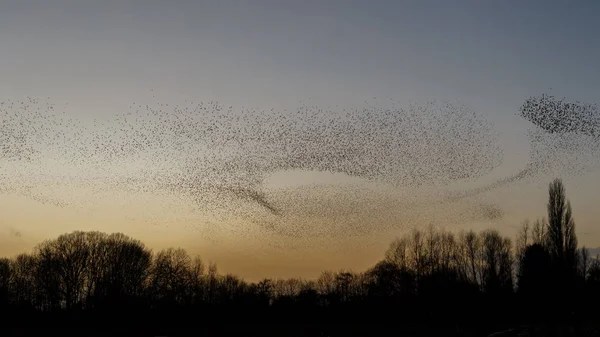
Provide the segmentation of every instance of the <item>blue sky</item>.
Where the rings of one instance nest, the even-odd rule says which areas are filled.
[[[165,97],[171,93],[192,94],[255,105],[294,104],[309,97],[318,102],[338,103],[378,96],[414,100],[451,97],[503,110],[513,110],[526,97],[552,88],[557,94],[584,100],[594,98],[599,89],[599,70],[595,61],[600,59],[600,23],[596,20],[600,7],[596,1],[564,2],[560,1],[170,1],[3,1],[0,21],[2,92],[19,94],[31,91],[73,97],[80,92],[84,98],[119,92],[123,95],[153,87],[163,90]]]

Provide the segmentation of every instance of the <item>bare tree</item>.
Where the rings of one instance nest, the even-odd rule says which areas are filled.
[[[213,262],[209,262],[208,271],[206,281],[206,299],[207,303],[212,304],[216,303],[219,279],[218,270],[217,264]]]
[[[353,286],[353,291],[355,296],[360,298],[363,299],[367,297],[369,293],[369,283],[371,279],[367,272],[365,272],[361,273],[355,274],[353,281],[354,281]]]
[[[169,248],[159,251],[154,259],[151,276],[152,292],[159,299],[163,299],[169,302],[173,301],[174,303],[184,304],[186,299],[186,289],[189,284],[189,280],[191,260],[186,251],[180,248]]]
[[[241,299],[243,295],[246,290],[246,283],[238,277],[231,274],[226,274],[222,279],[220,283],[221,288],[220,292],[220,297],[221,303],[235,303],[239,299]]]
[[[10,270],[10,260],[6,258],[0,258],[0,306],[8,303],[9,297],[9,285],[11,277]]]
[[[483,283],[484,270],[483,269],[483,258],[484,256],[482,246],[482,242],[479,236],[472,230],[461,236],[461,245],[463,246],[463,250],[466,256],[466,262],[468,266],[470,276],[469,278],[472,283],[477,284],[481,286]]]
[[[322,272],[318,278],[316,282],[316,289],[318,294],[322,300],[324,306],[330,305],[334,299],[335,295],[336,286],[335,279],[335,274],[331,271],[327,270]]]
[[[203,299],[205,294],[204,293],[206,267],[200,256],[196,256],[192,262],[189,272],[190,272],[189,279],[191,290],[191,294],[194,304],[200,303]]]
[[[76,304],[81,304],[85,292],[86,278],[88,274],[87,268],[89,267],[90,250],[87,246],[86,233],[79,231],[61,235],[57,239],[46,241],[37,247],[38,256],[46,263],[52,265],[59,280],[61,294],[64,301],[65,307],[69,310]]]
[[[109,235],[106,239],[106,259],[103,260],[105,273],[103,281],[109,286],[114,297],[129,297],[141,295],[150,272],[152,261],[151,253],[140,241],[132,239],[119,233]]]
[[[259,301],[263,304],[265,304],[270,305],[273,297],[274,288],[273,283],[271,279],[262,279],[257,285],[257,289],[256,291],[259,298]]]
[[[104,296],[101,295],[106,295],[103,291],[106,284],[103,282],[106,277],[107,272],[107,268],[111,263],[108,252],[108,246],[106,242],[108,235],[104,233],[96,232],[86,232],[86,242],[89,252],[88,262],[90,267],[86,269],[86,281],[85,289],[86,293],[85,297],[86,307],[92,307],[98,304],[97,302]]]
[[[522,226],[517,235],[516,241],[516,253],[515,251],[517,266],[517,277],[520,277],[522,270],[522,266],[525,252],[530,242],[530,225],[528,220],[525,220]]]
[[[408,240],[404,237],[402,238],[398,238],[393,241],[390,245],[388,249],[385,254],[385,259],[395,264],[401,269],[406,269],[408,264],[407,261],[407,252]]]
[[[62,279],[59,273],[56,272],[60,269],[61,261],[54,252],[48,245],[44,245],[37,253],[38,261],[35,276],[37,281],[39,294],[41,302],[40,306],[42,310],[55,310],[61,307],[64,301],[64,295],[62,292]]]
[[[342,302],[348,302],[352,294],[352,287],[355,277],[355,275],[350,271],[341,270],[335,277],[336,291],[339,297]]]
[[[19,254],[15,259],[11,260],[10,267],[10,275],[9,290],[12,297],[11,302],[20,306],[31,306],[35,305],[36,293],[36,288],[35,271],[37,267],[37,260],[35,256],[27,254]]]
[[[297,296],[300,292],[303,284],[302,280],[295,278],[291,278],[287,279],[277,279],[274,283],[274,293],[275,297],[280,298],[292,299]]]
[[[416,290],[416,285],[407,283],[409,271],[399,269],[397,265],[388,261],[381,261],[365,273],[365,277],[368,279],[369,285],[369,290],[372,296],[383,297],[392,297],[404,293],[411,293]]]
[[[333,272],[329,271],[325,270],[327,271],[322,272],[320,276],[318,278],[316,284],[318,292],[322,295],[326,295],[335,292],[335,275]]]
[[[425,274],[427,263],[427,254],[426,250],[425,243],[422,232],[415,229],[412,233],[410,242],[409,243],[410,246],[409,250],[411,254],[412,259],[412,268],[416,274],[417,282],[419,282],[419,279]]]
[[[600,290],[600,255],[597,255],[591,262],[589,268],[587,276],[587,280],[588,284],[590,284],[596,287]]]
[[[532,244],[537,244],[543,246],[547,246],[548,244],[548,230],[547,232],[548,225],[545,220],[544,218],[540,219],[536,219],[532,228]]]
[[[512,253],[512,243],[510,238],[503,238],[501,248],[499,254],[499,266],[498,275],[500,282],[500,287],[502,292],[506,294],[513,292],[515,286],[514,281],[513,274],[515,262]]]
[[[427,269],[428,275],[434,275],[438,271],[440,262],[440,235],[434,226],[430,225],[428,228],[427,233],[425,237],[426,247],[426,252],[427,260],[426,258]]]
[[[525,220],[522,226],[517,235],[516,242],[515,240],[516,246],[516,250],[517,260],[521,260],[528,245],[530,241],[530,225],[529,220]]]
[[[580,249],[580,253],[578,254],[579,258],[579,272],[580,278],[584,281],[586,280],[588,273],[590,261],[589,255],[589,251],[585,246]]]
[[[484,288],[488,292],[496,292],[500,288],[499,273],[499,257],[502,246],[502,239],[496,230],[487,230],[481,233],[485,258]]]
[[[456,244],[455,236],[450,232],[445,231],[440,234],[440,267],[442,271],[446,273],[452,270],[456,270],[456,266],[454,263],[456,260],[455,255],[457,251]]]

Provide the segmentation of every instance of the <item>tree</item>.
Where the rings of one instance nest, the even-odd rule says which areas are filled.
[[[560,179],[555,179],[549,186],[548,215],[548,247],[552,260],[553,267],[557,284],[555,286],[564,290],[573,289],[576,280],[577,268],[577,239],[575,231],[575,223],[573,219],[571,204],[566,198],[565,187]]]
[[[531,235],[532,237],[532,244],[538,244],[544,246],[548,246],[548,232],[547,230],[548,226],[544,218],[540,219],[536,219],[533,226]]]
[[[79,231],[61,235],[57,239],[44,242],[38,248],[38,254],[43,261],[55,268],[54,272],[57,273],[62,298],[68,310],[81,301],[84,293],[87,270],[89,266],[90,251],[86,241],[86,233]]]
[[[453,233],[444,231],[440,235],[440,268],[442,272],[446,273],[452,270],[453,272],[455,269],[455,265],[452,264],[456,261],[455,255],[457,251],[457,247],[455,237]]]
[[[590,263],[587,275],[586,282],[586,296],[591,299],[595,299],[600,298],[600,255],[597,255]],[[595,305],[595,302],[590,302]]]
[[[10,271],[10,260],[6,258],[0,258],[0,307],[4,306],[4,305],[8,304],[9,297],[9,283],[11,278]]]
[[[0,259],[0,304],[4,308],[49,311],[77,313],[92,309],[103,318],[117,319],[126,313],[146,309],[146,314],[166,320],[187,314],[180,309],[199,311],[200,315],[212,313],[234,315],[254,316],[260,319],[292,317],[305,320],[338,317],[367,319],[389,314],[410,319],[429,318],[443,324],[465,317],[470,321],[492,317],[496,320],[510,317],[503,308],[511,304],[525,311],[519,313],[553,320],[567,317],[566,313],[592,311],[595,306],[583,303],[600,295],[600,261],[589,258],[587,249],[576,250],[577,278],[581,291],[566,293],[553,281],[561,278],[570,270],[552,268],[557,261],[550,251],[552,245],[543,221],[536,221],[532,229],[525,225],[516,240],[518,248],[513,252],[512,242],[495,230],[461,232],[457,239],[453,233],[431,227],[425,232],[416,230],[392,242],[383,260],[362,274],[348,271],[324,272],[317,280],[285,279],[248,283],[233,275],[218,275],[216,264],[210,263],[207,269],[200,256],[192,260],[185,250],[170,248],[159,251],[155,256],[140,242],[121,234],[107,234],[96,232],[73,232],[39,244],[33,254],[23,254],[11,259]],[[562,263],[568,261],[568,252],[576,243],[567,229],[574,228],[569,202],[565,201]],[[515,258],[519,258],[518,287],[517,296],[513,296],[513,267]],[[578,295],[579,303],[565,302]]]
[[[206,278],[206,302],[210,304],[215,304],[217,299],[217,293],[218,289],[217,289],[219,281],[218,268],[216,263],[210,262],[209,264],[207,277]]]
[[[553,260],[558,261],[563,259],[564,253],[565,223],[564,225],[566,206],[564,185],[560,179],[555,179],[549,186],[549,198],[547,207],[548,211],[548,219],[549,251]]]
[[[222,279],[220,283],[220,288],[221,288],[219,292],[220,296],[220,302],[227,304],[234,304],[239,302],[243,297],[247,287],[246,283],[238,277],[231,274],[226,274]]]
[[[411,294],[416,291],[416,287],[413,282],[413,278],[407,269],[402,270],[394,263],[387,261],[381,261],[365,273],[369,276],[370,296],[381,298],[389,298],[403,294]]]
[[[335,279],[335,274],[331,271],[327,270],[323,272],[318,278],[316,282],[317,291],[320,296],[323,300],[323,304],[326,306],[331,304],[335,299],[336,294],[335,293],[336,288]]]
[[[301,289],[299,293],[297,302],[303,310],[310,310],[315,308],[319,303],[319,296],[316,290],[315,281],[310,281],[306,282],[302,282]]]
[[[343,270],[336,274],[335,280],[336,286],[336,291],[341,301],[345,302],[349,301],[351,294],[352,289],[351,289],[355,276],[352,272]]]
[[[111,299],[112,301],[120,299],[134,298],[143,294],[146,281],[149,275],[152,261],[151,252],[140,241],[132,239],[120,233],[114,233],[103,239],[101,245],[105,247],[102,250],[104,254],[99,268],[103,271],[101,281],[102,286],[98,292]]]
[[[10,262],[10,273],[9,290],[11,297],[11,302],[17,306],[26,307],[34,307],[36,302],[36,285],[35,272],[37,268],[37,260],[35,256],[27,254],[20,254]]]
[[[410,239],[409,246],[410,246],[409,250],[412,256],[412,270],[416,273],[416,278],[417,284],[421,277],[425,275],[427,264],[427,254],[424,240],[423,235],[421,231],[415,229],[412,233]]]
[[[83,308],[91,308],[108,305],[109,307],[122,306],[124,300],[141,295],[144,291],[145,284],[151,261],[151,254],[142,243],[119,233],[109,235],[98,232],[74,232],[60,236],[54,240],[48,240],[37,246],[35,251],[38,260],[36,272],[36,278],[40,292],[39,305],[48,310],[54,310],[64,305],[68,310],[76,304]]]
[[[575,224],[574,220],[572,216],[572,209],[570,201],[567,201],[565,214],[564,219],[564,230],[565,236],[564,240],[565,244],[565,265],[566,271],[571,278],[575,277],[577,273],[577,262],[578,258],[577,253],[578,253],[577,248],[578,243],[575,231]]]
[[[53,311],[61,308],[64,301],[64,295],[62,291],[63,287],[62,283],[61,274],[57,272],[60,268],[60,261],[52,249],[45,245],[41,245],[37,253],[38,262],[35,273],[38,286],[40,301],[40,309],[43,310]]]
[[[551,296],[551,290],[549,281],[552,277],[551,270],[552,259],[550,254],[545,247],[538,243],[534,243],[526,248],[520,266],[518,284],[518,293],[525,301],[524,303],[529,307],[530,312],[537,313],[539,310],[548,308],[547,304],[553,296]]]
[[[391,243],[388,249],[385,254],[386,260],[397,265],[401,269],[407,269],[407,251],[408,239],[404,238],[398,238]]]
[[[471,230],[465,234],[461,234],[461,244],[462,250],[466,256],[465,260],[467,265],[466,269],[469,270],[469,280],[473,283],[479,285],[483,285],[484,277],[483,258],[484,256],[482,247],[483,247],[481,239],[475,232]]]
[[[580,249],[580,253],[578,254],[579,260],[579,270],[578,268],[580,280],[581,279],[584,283],[587,278],[589,267],[590,261],[589,254],[589,250],[584,246]]]
[[[487,293],[494,294],[500,293],[504,289],[510,286],[512,287],[512,276],[511,278],[512,270],[510,255],[511,244],[509,240],[503,240],[503,239],[497,230],[487,230],[482,233],[483,248],[485,259],[484,284],[484,288]]]
[[[186,251],[180,248],[168,248],[160,251],[154,258],[151,275],[152,292],[154,297],[169,304],[177,303],[184,304],[186,300],[186,291],[188,287],[191,267],[191,260]]]
[[[440,260],[440,245],[440,235],[436,229],[431,225],[430,225],[425,236],[426,254],[426,265],[428,266],[427,271],[428,275],[432,275],[436,274],[439,268]]]
[[[516,242],[515,240],[516,248],[516,252],[517,258],[520,262],[528,245],[530,241],[530,224],[528,220],[525,220],[522,226],[517,235]]]
[[[258,302],[264,305],[270,305],[273,294],[273,283],[271,279],[262,279],[257,285],[256,292],[258,296]]]
[[[191,294],[194,305],[195,304],[201,303],[204,297],[205,273],[205,265],[200,256],[196,256],[192,262],[190,270],[189,280],[191,289]]]
[[[590,266],[588,272],[587,279],[588,283],[592,284],[597,287],[598,290],[600,290],[600,255],[597,255],[590,264]]]

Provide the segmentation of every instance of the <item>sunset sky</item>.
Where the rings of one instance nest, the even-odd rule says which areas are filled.
[[[533,125],[516,114],[526,98],[546,92],[573,101],[600,103],[600,1],[346,1],[338,0],[172,1],[12,0],[0,3],[0,101],[22,101],[35,96],[59,105],[70,116],[84,123],[108,119],[134,105],[182,104],[186,101],[219,101],[222,105],[283,112],[305,105],[350,109],[373,105],[422,103],[430,100],[459,102],[488,119],[503,151],[503,164],[474,182],[457,181],[447,188],[461,190],[482,186],[521,170],[528,161],[529,141],[525,133]],[[258,225],[240,220],[225,221],[189,212],[195,206],[188,200],[106,189],[100,194],[86,190],[91,184],[79,168],[50,164],[54,159],[47,156],[45,168],[30,166],[24,171],[0,159],[0,179],[11,179],[20,174],[32,186],[39,172],[54,177],[73,174],[82,177],[77,188],[56,183],[49,193],[80,201],[81,208],[46,205],[22,195],[0,194],[0,256],[31,250],[35,243],[72,230],[118,231],[142,240],[153,249],[177,245],[218,264],[221,270],[252,279],[263,277],[315,276],[324,269],[364,269],[379,259],[394,236],[408,229],[433,224],[455,230],[493,228],[513,237],[523,220],[544,216],[548,184],[554,175],[539,175],[536,179],[494,190],[461,203],[440,205],[431,189],[413,187],[393,188],[382,182],[370,182],[333,172],[278,172],[267,175],[265,184],[281,199],[296,195],[306,210],[325,205],[336,217],[292,219],[294,226],[330,226],[352,210],[354,226],[335,230],[349,235],[305,238],[268,235],[253,229]],[[580,245],[600,247],[599,166],[589,164],[585,175],[560,172],[573,206]],[[498,206],[504,215],[494,219],[468,219],[473,203]],[[347,193],[358,193],[368,201],[356,204],[345,202]],[[362,233],[355,223],[372,223],[379,222],[374,230]],[[140,163],[117,168],[125,173],[144,168]],[[308,184],[318,184],[314,189],[301,189]]]

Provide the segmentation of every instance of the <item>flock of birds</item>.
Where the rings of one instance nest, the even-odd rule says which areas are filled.
[[[385,200],[362,185],[349,185],[345,187],[309,186],[293,189],[267,189],[265,183],[273,173],[296,170],[340,173],[367,182],[378,183],[390,188],[439,190],[455,181],[473,181],[486,175],[502,164],[503,152],[497,143],[492,125],[481,115],[464,106],[433,102],[405,107],[334,109],[305,106],[293,111],[238,109],[223,106],[216,102],[186,102],[180,105],[158,104],[132,104],[126,112],[104,119],[69,115],[48,99],[29,98],[23,101],[0,101],[0,194],[15,194],[60,207],[90,207],[100,194],[121,191],[130,195],[147,194],[189,202],[194,206],[188,209],[197,214],[220,216],[222,222],[234,218],[257,224],[264,230],[290,237],[360,235],[382,229],[360,216],[361,212],[384,214],[398,208],[399,200],[391,197]],[[447,195],[440,199],[447,204],[553,170],[586,171],[590,160],[596,160],[600,135],[600,117],[596,105],[564,102],[547,95],[527,99],[518,113],[534,125],[530,137],[531,146],[530,161],[522,171],[487,186]],[[470,216],[474,218],[493,220],[502,217],[502,209],[482,202]],[[346,206],[337,208],[330,205],[341,202]],[[86,191],[77,196],[75,190]]]
[[[600,163],[600,115],[597,104],[586,103],[577,101],[571,102],[546,94],[530,97],[519,107],[518,115],[534,125],[528,130],[529,146],[529,159],[524,168],[512,175],[505,177],[485,186],[459,192],[452,195],[447,199],[454,200],[474,196],[521,181],[530,180],[545,174],[552,174],[556,176],[585,174],[599,167]]]

